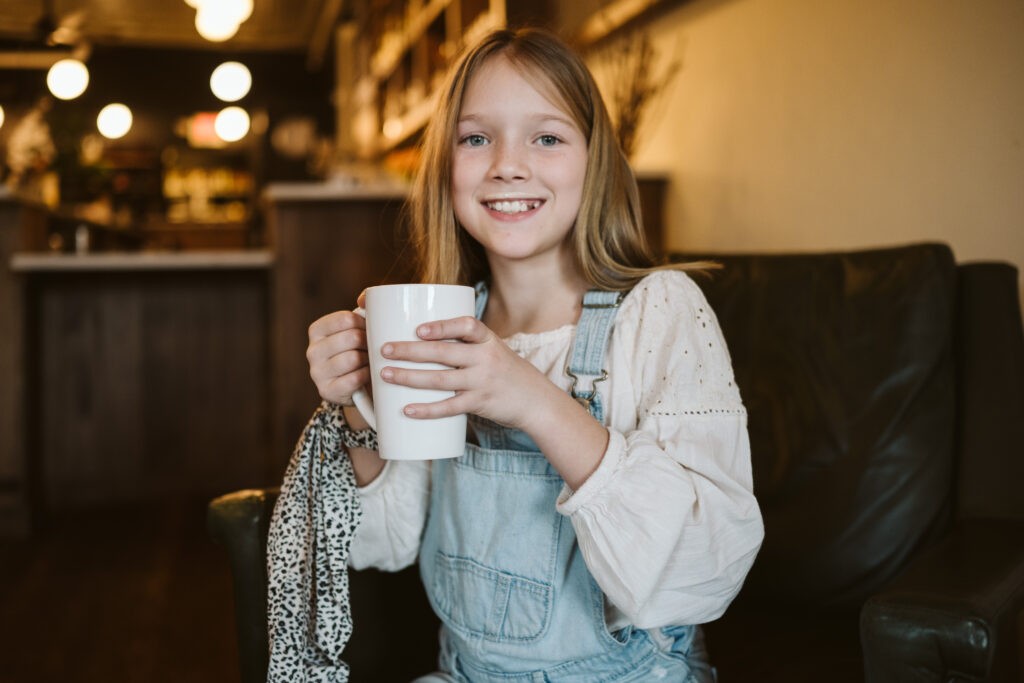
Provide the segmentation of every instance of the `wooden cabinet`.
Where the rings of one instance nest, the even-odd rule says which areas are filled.
[[[348,37],[339,41],[339,97],[343,110],[350,113],[338,124],[346,129],[344,139],[350,139],[351,152],[364,159],[377,158],[414,140],[422,130],[437,107],[439,92],[447,67],[460,50],[491,30],[509,25],[548,25],[553,19],[553,4],[535,0],[507,3],[503,0],[412,0],[405,2],[369,0],[363,3]]]

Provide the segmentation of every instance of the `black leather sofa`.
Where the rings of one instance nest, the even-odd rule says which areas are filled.
[[[756,491],[765,517],[766,541],[741,594],[723,618],[707,626],[708,644],[721,681],[793,682],[892,681],[1024,681],[1024,349],[1017,269],[1006,263],[957,264],[947,245],[918,244],[853,252],[755,255],[673,254],[674,259],[712,258],[724,267],[698,279],[723,327],[749,417]],[[354,681],[406,681],[432,669],[437,626],[412,569],[393,575],[353,572],[352,597],[356,631],[346,651]],[[227,547],[234,571],[243,681],[263,680],[266,665],[264,544],[274,491],[240,491],[210,503],[210,531]]]

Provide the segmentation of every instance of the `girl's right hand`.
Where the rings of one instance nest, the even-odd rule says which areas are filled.
[[[306,353],[310,368],[310,375],[323,399],[345,406],[352,406],[352,394],[370,381],[364,318],[351,311],[337,311],[324,316],[313,323],[308,330],[309,342]]]

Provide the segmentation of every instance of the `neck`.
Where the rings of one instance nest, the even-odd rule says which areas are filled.
[[[504,268],[492,263],[492,279],[484,321],[500,337],[507,337],[517,333],[534,333],[552,330],[577,321],[581,311],[582,297],[588,286],[575,268]]]

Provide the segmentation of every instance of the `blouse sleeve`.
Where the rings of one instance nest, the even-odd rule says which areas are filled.
[[[719,617],[739,591],[763,539],[763,524],[753,491],[746,413],[734,380],[727,348],[715,317],[699,289],[685,273],[661,272],[644,279],[623,303],[612,335],[609,444],[600,466],[577,491],[563,490],[557,509],[571,518],[585,560],[601,589],[630,622],[640,628],[709,622]]]
[[[349,559],[350,566],[356,570],[372,567],[386,571],[398,571],[412,564],[416,559],[426,518],[429,494],[429,461],[388,461],[379,476],[366,486],[358,489],[363,515],[352,542]]]

